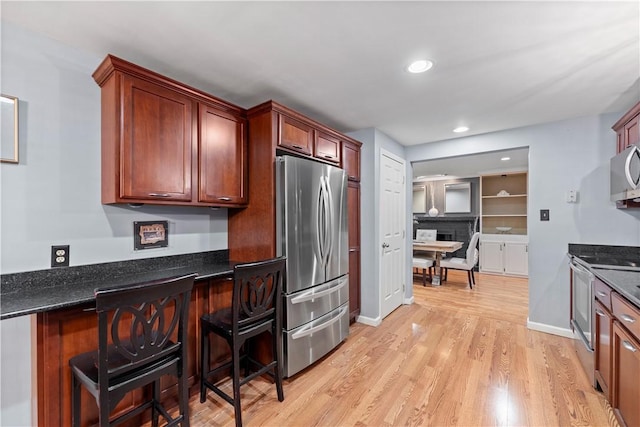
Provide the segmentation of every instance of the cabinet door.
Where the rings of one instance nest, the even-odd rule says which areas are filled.
[[[623,420],[623,425],[632,426],[640,426],[640,344],[624,329],[623,329],[616,320],[613,327],[614,347],[613,374],[614,372],[613,385],[614,389],[612,394],[613,400],[612,405],[617,416]]]
[[[598,301],[595,301],[595,372],[597,381],[608,400],[611,401],[610,387],[611,383],[612,355],[612,347],[611,343],[613,323],[612,317],[607,308]]]
[[[298,120],[294,119],[280,113],[279,124],[279,134],[278,145],[284,147],[295,150],[308,155],[312,155],[313,144],[314,140],[314,129],[309,125]]]
[[[360,147],[352,143],[347,141],[342,141],[342,166],[346,173],[349,180],[352,181],[360,181]]]
[[[508,274],[521,275],[528,275],[528,243],[510,242],[505,242],[504,247],[504,272]]]
[[[504,272],[503,259],[503,242],[489,242],[485,241],[481,242],[480,253],[480,267],[482,272],[489,272],[502,273]]]
[[[347,191],[347,202],[348,230],[349,236],[348,240],[349,250],[349,255],[350,293],[349,291],[350,320],[354,321],[356,316],[360,314],[360,183],[349,181]]]
[[[190,201],[192,197],[191,190],[192,163],[193,103],[191,99],[176,92],[135,77],[123,76],[122,121],[121,125],[122,139],[120,158],[121,163],[120,194],[121,199],[142,200],[167,200]]]
[[[247,204],[247,188],[246,184],[247,166],[245,123],[243,119],[204,104],[200,104],[199,125],[199,202],[218,204]]]
[[[340,140],[332,136],[322,132],[317,132],[317,135],[315,147],[315,157],[336,163],[340,163]]]
[[[640,115],[637,115],[629,121],[624,127],[623,131],[624,147],[623,149],[632,145],[640,143]]]

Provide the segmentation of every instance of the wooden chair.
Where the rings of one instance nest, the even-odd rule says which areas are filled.
[[[475,284],[475,278],[473,272],[473,270],[478,261],[479,255],[477,247],[480,233],[478,232],[473,234],[466,252],[466,258],[460,258],[455,257],[447,259],[440,260],[441,276],[445,282],[447,279],[447,273],[448,269],[466,270],[468,274],[469,287],[472,289]],[[442,270],[444,268],[444,275],[443,277]]]
[[[140,414],[150,408],[153,426],[157,426],[160,413],[171,427],[179,424],[189,427],[188,404],[188,390],[186,370],[186,329],[191,292],[196,274],[148,282],[130,286],[105,288],[96,290],[96,310],[98,317],[98,350],[76,355],[69,360],[72,376],[72,426],[80,426],[81,386],[85,387],[94,397],[99,408],[99,423],[100,427],[118,424]],[[171,418],[160,402],[160,378],[168,373],[178,378],[179,416]],[[138,406],[110,421],[109,414],[128,392],[150,385],[152,389],[150,398]]]
[[[200,402],[204,402],[206,398],[206,387],[234,406],[235,420],[236,426],[242,427],[240,386],[265,373],[270,374],[276,385],[278,400],[283,402],[284,398],[282,386],[282,329],[281,325],[282,309],[282,291],[286,278],[285,257],[239,265],[234,268],[233,296],[230,308],[226,308],[201,316],[201,359]],[[263,333],[270,332],[273,357],[273,361],[264,364],[252,358],[248,352],[241,353],[243,346],[251,338]],[[209,333],[214,333],[224,338],[229,344],[231,351],[231,360],[212,370],[209,367]],[[233,397],[224,392],[217,386],[207,379],[214,374],[230,367],[233,380]],[[245,377],[240,379],[240,364],[242,358],[245,362]],[[258,369],[249,373],[252,366]]]
[[[427,275],[430,282],[432,279],[432,273],[431,273],[434,260],[430,258],[415,256],[414,254],[413,259],[413,268],[418,270],[420,272],[421,270],[421,275],[423,286],[426,286],[427,279]]]

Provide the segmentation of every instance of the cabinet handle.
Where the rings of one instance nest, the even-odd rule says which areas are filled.
[[[154,197],[161,197],[163,198],[170,197],[170,194],[164,193],[149,193],[149,196]]]
[[[596,294],[601,297],[605,297],[608,295],[604,292],[600,291],[596,291]]]
[[[331,155],[324,155],[325,158],[329,159],[333,159],[335,157]]]
[[[356,180],[358,178],[354,175],[349,175],[348,178],[352,180]]]
[[[596,314],[603,317],[604,315],[605,317],[605,313],[601,310],[597,308],[596,307],[595,312]]]
[[[625,340],[623,340],[622,343],[623,347],[624,347],[628,350],[632,352],[636,352],[637,350],[629,341]]]
[[[621,319],[629,323],[635,323],[636,319],[633,317],[623,313],[623,314],[620,315]]]
[[[302,150],[304,147],[295,144],[291,146],[296,149]]]
[[[219,197],[218,200],[225,201],[231,201],[231,198],[229,197]]]

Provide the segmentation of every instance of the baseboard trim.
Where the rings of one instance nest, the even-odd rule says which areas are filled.
[[[529,329],[546,333],[564,337],[573,339],[575,338],[574,333],[570,329],[562,328],[546,324],[530,321],[527,317],[527,325],[528,329]]]
[[[405,298],[403,302],[404,305],[410,305],[414,303],[414,297],[412,296],[409,298]]]
[[[360,315],[356,317],[356,322],[371,326],[377,327],[381,324],[382,320],[380,317],[372,318]]]

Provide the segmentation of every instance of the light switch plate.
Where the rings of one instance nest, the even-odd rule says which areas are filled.
[[[541,209],[540,212],[540,221],[549,221],[549,209]]]

